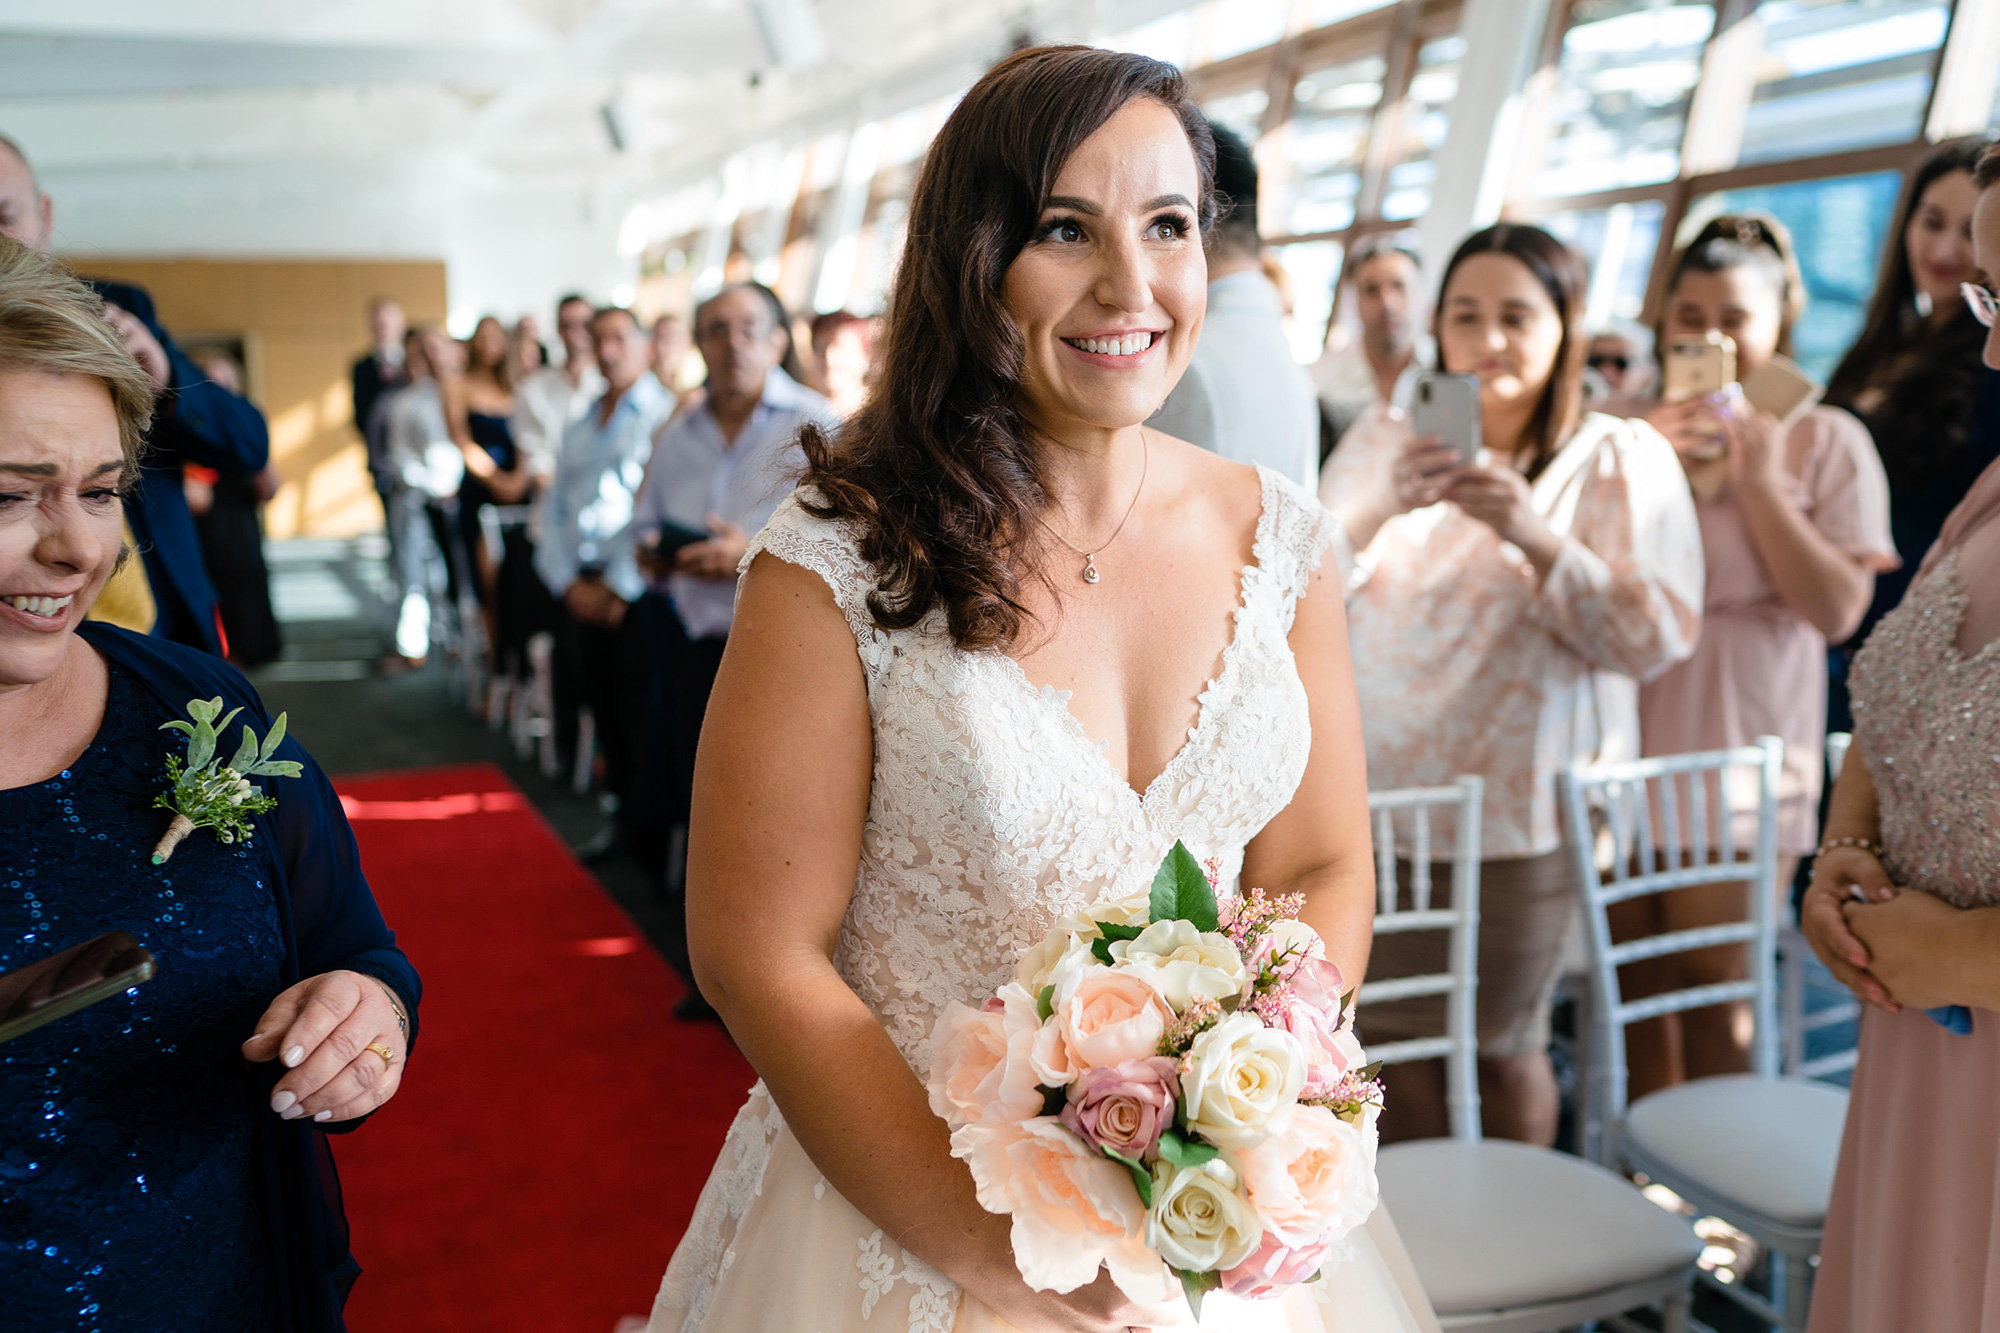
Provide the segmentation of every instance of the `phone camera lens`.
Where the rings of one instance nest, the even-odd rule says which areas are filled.
[[[1432,395],[1432,386],[1428,381],[1420,383],[1418,387],[1420,400],[1427,403],[1431,401]]]

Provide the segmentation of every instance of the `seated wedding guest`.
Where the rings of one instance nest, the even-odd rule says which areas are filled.
[[[648,869],[679,883],[679,866],[668,866],[667,829],[686,826],[697,742],[710,693],[733,620],[738,565],[751,539],[787,495],[805,462],[797,442],[801,426],[810,422],[832,430],[840,420],[825,398],[795,381],[780,368],[787,324],[758,288],[728,286],[695,309],[695,339],[707,369],[704,401],[659,431],[631,523],[651,592],[639,605],[634,639],[644,678],[646,703],[637,778],[641,819],[630,828],[634,853]],[[664,556],[656,540],[662,523],[709,536]]]
[[[1586,352],[1586,398],[1594,402],[1611,402],[1649,398],[1657,392],[1658,372],[1654,356],[1654,335],[1652,330],[1632,321],[1616,320],[1591,335]]]
[[[653,436],[672,411],[673,398],[651,373],[652,347],[646,332],[627,308],[607,307],[596,311],[590,323],[594,358],[607,387],[595,406],[569,426],[557,457],[534,563],[545,585],[564,607],[557,636],[566,691],[572,679],[594,715],[596,742],[605,760],[606,786],[620,807],[612,825],[585,853],[592,858],[622,855],[629,847],[634,810],[632,773],[641,696],[626,610],[646,589],[635,556],[634,501],[653,452]],[[574,748],[568,709],[558,709],[562,749]]]
[[[94,292],[34,250],[0,237],[0,736],[0,825],[6,829],[9,887],[0,896],[0,973],[10,973],[116,930],[130,934],[159,962],[153,979],[12,1039],[0,1057],[0,1153],[6,1181],[0,1215],[0,1322],[17,1329],[340,1333],[344,1299],[356,1276],[326,1134],[350,1129],[396,1094],[416,1028],[419,979],[380,915],[360,868],[355,842],[331,784],[290,736],[259,760],[228,803],[170,782],[167,759],[233,753],[239,726],[195,730],[210,699],[267,742],[279,738],[256,693],[237,671],[206,653],[83,619],[121,558],[122,495],[134,478],[159,386],[127,351]],[[180,796],[173,813],[155,806],[171,789]]]
[[[1207,239],[1208,289],[1205,319],[1188,368],[1148,425],[1236,461],[1267,466],[1310,490],[1317,480],[1319,421],[1312,383],[1292,355],[1279,291],[1264,274],[1257,214],[1258,172],[1248,146],[1228,128],[1210,123],[1216,146],[1216,190],[1229,201]]]
[[[1973,428],[1982,374],[1978,350],[1986,334],[1961,299],[1959,286],[1975,276],[1970,219],[1978,196],[1971,174],[1975,163],[1992,138],[1972,137],[1939,143],[1915,168],[1890,231],[1888,264],[1871,300],[1861,333],[1830,379],[1825,400],[1853,413],[1868,428],[1888,479],[1890,531],[1902,566],[1878,573],[1870,606],[1849,642],[1831,655],[1828,730],[1851,731],[1845,684],[1846,662],[1880,618],[1899,602],[1944,522],[1985,466],[2000,454],[2000,437],[1976,441]]]
[[[146,458],[126,501],[125,513],[140,552],[156,613],[151,633],[219,655],[224,651],[222,621],[182,482],[184,465],[192,462],[228,477],[256,475],[269,461],[269,436],[263,416],[247,402],[213,385],[181,352],[157,317],[151,296],[138,287],[112,281],[92,281],[124,343],[155,385],[156,401]],[[54,239],[53,206],[18,146],[0,134],[0,234],[47,253]]]
[[[1379,233],[1357,242],[1348,253],[1336,292],[1336,307],[1323,354],[1309,371],[1318,391],[1328,434],[1335,442],[1375,405],[1384,403],[1408,408],[1416,374],[1436,361],[1434,344],[1424,330],[1421,264],[1407,240],[1393,233]]]
[[[461,374],[463,347],[435,324],[423,324],[412,330],[405,346],[406,382],[387,393],[379,405],[386,489],[383,498],[395,582],[398,593],[394,648],[403,668],[420,667],[427,658],[432,637],[433,560],[442,561],[447,604],[456,615],[460,584],[466,573],[453,506],[464,476],[463,455],[450,433],[443,387]]]
[[[1350,631],[1373,787],[1442,785],[1462,773],[1484,777],[1477,1010],[1481,1102],[1489,1135],[1550,1145],[1557,1129],[1558,1091],[1548,1053],[1553,986],[1576,912],[1575,886],[1557,810],[1557,775],[1573,761],[1633,757],[1638,747],[1637,684],[1690,655],[1699,629],[1703,582],[1700,535],[1686,480],[1668,444],[1647,424],[1582,412],[1583,307],[1588,275],[1582,256],[1537,227],[1502,224],[1467,238],[1444,270],[1435,331],[1443,369],[1479,377],[1483,453],[1467,464],[1453,443],[1412,435],[1407,419],[1380,404],[1361,419],[1332,455],[1320,491],[1344,529],[1334,548],[1348,574]],[[1442,1068],[1428,1062],[1392,1068],[1385,1133],[1404,1138],[1446,1134]],[[1359,1032],[1369,1042],[1441,1033],[1442,1002],[1411,1001],[1363,1008]],[[1429,933],[1380,939],[1370,963],[1370,979],[1444,970],[1444,939]],[[1449,867],[1433,867],[1434,892],[1448,893]]]
[[[1639,697],[1643,754],[1666,755],[1749,744],[1766,734],[1779,736],[1785,748],[1779,785],[1778,890],[1788,899],[1797,859],[1815,848],[1824,760],[1826,649],[1851,634],[1868,604],[1875,573],[1897,564],[1888,529],[1888,487],[1864,426],[1842,410],[1819,405],[1781,422],[1734,392],[1656,405],[1647,418],[1676,448],[1696,499],[1706,571],[1702,632],[1693,657],[1647,684]],[[1804,311],[1804,291],[1788,235],[1774,219],[1726,214],[1707,223],[1671,262],[1659,339],[1721,333],[1733,341],[1739,382],[1791,348],[1792,333]],[[1688,1078],[1750,1070],[1748,1007],[1726,1005],[1663,1016],[1627,1030],[1632,1098]],[[1746,910],[1743,884],[1693,887],[1613,905],[1613,933],[1626,938],[1741,920]],[[1721,946],[1628,965],[1628,993],[1637,996],[1749,976],[1748,946]],[[1736,847],[1754,846],[1754,807],[1736,815]]]
[[[2000,463],[1990,464],[1947,520],[1902,603],[1887,614],[1855,658],[1850,678],[1856,726],[1801,914],[1802,927],[1822,961],[1866,1003],[1850,1102],[1821,1252],[1809,1333],[1925,1333],[1992,1328],[2000,1305],[2000,1233],[1993,1225],[1994,1199],[2000,1196],[2000,1134],[1990,1108],[2000,1074],[2000,786],[1995,782],[1994,736],[2000,733],[2000,648]],[[1979,159],[1974,230],[1978,272],[1967,296],[1986,331],[1983,363],[2000,373],[2000,302],[1992,288],[2000,267],[2000,148]]]
[[[815,377],[809,386],[824,396],[843,420],[857,411],[865,399],[872,374],[876,337],[876,321],[842,310],[816,315],[811,322],[811,367]]]

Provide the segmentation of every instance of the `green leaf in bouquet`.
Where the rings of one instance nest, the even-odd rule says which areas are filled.
[[[1109,948],[1113,942],[1136,939],[1146,927],[1111,923],[1097,923],[1100,937],[1092,943],[1092,954],[1108,967],[1114,962]]]
[[[1155,923],[1168,920],[1187,920],[1201,932],[1216,932],[1219,928],[1219,917],[1213,890],[1202,867],[1183,843],[1177,841],[1161,865],[1152,884],[1149,905],[1151,920]]]
[[[1056,986],[1052,983],[1042,987],[1037,996],[1037,1014],[1039,1019],[1045,1021],[1052,1015],[1053,1010],[1052,1001]]]
[[[269,760],[275,753],[286,733],[288,716],[286,712],[281,712],[274,721],[262,744],[259,759]]]
[[[1044,1098],[1042,1116],[1058,1116],[1067,1102],[1067,1089],[1063,1087],[1051,1087],[1043,1085],[1038,1087]]]
[[[1358,1074],[1358,1078],[1363,1082],[1375,1080],[1384,1066],[1384,1061],[1378,1060],[1363,1067]]]
[[[1186,1137],[1179,1130],[1169,1129],[1162,1132],[1158,1147],[1159,1156],[1179,1169],[1192,1169],[1218,1157],[1220,1151],[1214,1146]]]
[[[1217,1289],[1221,1283],[1220,1275],[1212,1271],[1198,1273],[1175,1269],[1175,1274],[1180,1278],[1192,1312],[1199,1321],[1203,1298],[1210,1291]]]
[[[251,727],[245,724],[242,731],[243,738],[235,754],[227,766],[240,774],[248,774],[259,757],[259,743]]]
[[[1143,1206],[1150,1209],[1153,1201],[1153,1184],[1151,1174],[1141,1162],[1105,1147],[1104,1152],[1106,1157],[1127,1166],[1131,1173]]]

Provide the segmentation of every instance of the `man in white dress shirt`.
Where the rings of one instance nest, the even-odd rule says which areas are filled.
[[[598,402],[608,386],[597,368],[591,330],[594,308],[588,299],[575,293],[562,297],[557,306],[556,328],[566,356],[562,366],[545,366],[528,375],[515,389],[515,410],[510,423],[516,445],[531,474],[541,482],[531,503],[530,537],[538,536],[544,516],[548,483],[554,472],[556,457],[568,428]]]
[[[1256,209],[1258,171],[1247,147],[1231,130],[1211,123],[1216,143],[1216,189],[1232,201],[1214,227],[1208,245],[1208,304],[1200,337],[1184,375],[1147,425],[1235,460],[1267,466],[1313,492],[1317,488],[1319,417],[1311,381],[1292,355],[1280,295],[1263,272]]]
[[[669,546],[641,545],[649,592],[634,609],[648,698],[640,781],[647,833],[686,824],[699,728],[733,617],[738,566],[754,534],[789,494],[805,462],[797,438],[806,422],[831,430],[839,423],[824,397],[799,384],[778,367],[786,349],[787,316],[774,294],[755,283],[727,286],[696,309],[693,338],[706,366],[705,396],[700,405],[674,418],[658,434],[632,522],[642,544],[661,532],[662,526],[709,535],[666,554]],[[678,865],[668,865],[671,845],[663,838],[656,864],[649,848],[634,848],[644,863],[659,866],[671,885],[679,885]]]
[[[1425,310],[1421,270],[1414,250],[1397,234],[1379,233],[1357,242],[1349,251],[1340,281],[1340,301],[1352,303],[1352,322],[1342,328],[1338,314],[1323,355],[1310,371],[1326,415],[1333,444],[1370,408],[1382,402],[1408,411],[1417,375],[1435,361],[1434,341],[1420,330]]]

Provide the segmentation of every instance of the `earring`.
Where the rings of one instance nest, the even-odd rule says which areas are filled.
[[[1934,308],[1933,299],[1929,293],[1922,289],[1918,289],[1914,296],[1914,304],[1916,311],[1920,318],[1927,319],[1932,316]]]

